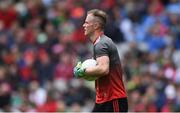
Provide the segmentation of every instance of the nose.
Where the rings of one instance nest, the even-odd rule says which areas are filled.
[[[85,27],[85,23],[84,22],[83,27]]]

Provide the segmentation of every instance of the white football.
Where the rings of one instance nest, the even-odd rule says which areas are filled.
[[[88,59],[86,60],[82,63],[81,68],[86,69],[84,68],[92,67],[96,66],[97,62],[96,60],[92,59]]]
[[[81,68],[85,69],[86,68],[93,67],[97,65],[97,61],[93,59],[88,59],[86,60],[82,63]],[[93,77],[86,75],[88,76],[84,76],[83,78],[88,81],[93,81],[97,79],[97,77]]]

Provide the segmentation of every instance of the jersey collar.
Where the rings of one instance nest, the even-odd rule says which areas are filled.
[[[99,42],[100,39],[103,34],[104,36],[104,33],[102,32],[100,32],[98,37],[97,37],[93,43],[94,46],[97,42]]]

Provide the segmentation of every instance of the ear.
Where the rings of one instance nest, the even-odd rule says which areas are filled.
[[[95,28],[93,29],[99,29],[100,25],[98,22],[95,22],[93,27]]]

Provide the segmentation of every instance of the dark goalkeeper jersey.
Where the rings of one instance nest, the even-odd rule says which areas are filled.
[[[102,35],[102,36],[98,38],[94,44],[94,59],[95,59],[101,56],[109,56],[110,63],[109,74],[101,77],[99,78],[95,81],[96,95],[96,103],[101,103],[109,101],[114,99],[127,97],[122,78],[122,69],[121,64],[118,53],[117,49],[115,45],[112,40],[108,37],[104,35]]]

